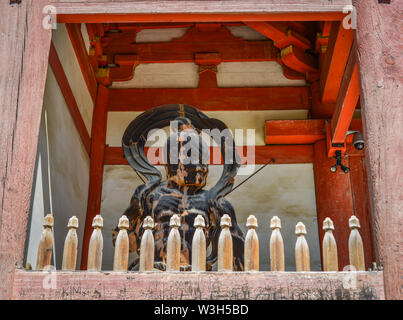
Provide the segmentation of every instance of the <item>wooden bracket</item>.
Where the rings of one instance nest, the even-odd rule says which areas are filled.
[[[281,50],[281,59],[284,64],[289,68],[298,72],[305,75],[312,74],[307,76],[307,80],[311,80],[311,82],[318,78],[318,67],[316,59],[312,56],[309,55],[302,49],[292,45],[291,45]]]
[[[221,63],[221,57],[220,53],[195,53],[195,63],[199,65],[199,88],[218,88],[217,79],[217,65]]]

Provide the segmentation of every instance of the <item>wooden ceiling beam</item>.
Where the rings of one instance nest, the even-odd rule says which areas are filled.
[[[271,120],[266,122],[266,144],[294,145],[307,144],[312,144],[320,140],[325,138],[325,120]]]
[[[127,81],[133,78],[134,72],[134,67],[141,63],[197,63],[196,59],[197,53],[215,53],[220,55],[220,62],[269,61],[279,61],[279,50],[273,46],[272,41],[249,41],[233,36],[230,30],[220,24],[206,24],[200,25],[196,24],[185,33],[183,37],[175,39],[169,42],[157,43],[135,43],[137,31],[131,30],[118,33],[107,34],[101,40],[102,48],[102,52],[107,58],[105,64],[115,66],[112,68],[101,68],[104,73],[99,77],[98,81],[108,86],[115,81]]]
[[[327,120],[316,120],[311,119],[307,120],[272,120],[266,121],[266,144],[273,145],[303,145],[316,143],[318,141],[326,138],[326,130]],[[364,156],[363,150],[358,150],[352,148],[353,136],[351,135],[347,137],[346,142],[348,150],[350,156]],[[362,120],[357,118],[358,119],[352,119],[348,129],[352,131],[362,131]]]
[[[259,110],[287,110],[310,109],[310,91],[308,87],[282,87],[248,88],[243,87],[241,88],[197,88],[193,89],[151,88],[110,89],[108,108],[109,111],[144,111],[157,106],[168,104],[175,104],[180,103],[192,105],[204,111]]]
[[[290,45],[294,45],[303,49],[306,50],[311,48],[311,44],[309,40],[291,29],[289,29],[287,25],[278,23],[260,22],[251,22],[245,21],[245,24],[273,41],[275,46],[282,49]]]
[[[354,34],[352,29],[346,30],[340,22],[333,22],[331,27],[330,36],[326,53],[323,59],[323,62],[321,68],[320,85],[321,93],[321,99],[322,103],[332,103],[336,102],[339,90],[343,77],[350,51],[353,42]]]
[[[255,157],[254,162],[248,164],[256,164],[256,165],[268,163],[271,159],[275,159],[275,164],[313,163],[313,149],[312,145],[270,145],[268,146],[255,146]],[[113,147],[107,146],[105,150],[104,165],[129,165],[125,158],[121,147]],[[156,159],[148,159],[156,165],[162,165],[164,164],[159,155],[161,148],[156,147],[151,149],[149,155],[156,155]],[[214,154],[218,154],[221,156],[220,148],[216,147],[210,147],[210,163],[220,165],[222,164],[222,156],[219,163],[214,163]],[[247,146],[242,147],[238,147],[238,152],[242,159],[242,154],[247,156]],[[145,148],[145,154],[148,155],[149,148]]]
[[[350,53],[349,61],[348,61],[336,103],[336,107],[331,122],[332,143],[344,143],[347,131],[349,127],[360,96],[359,83],[355,47],[353,46]]]
[[[94,104],[96,99],[97,93],[97,83],[94,71],[91,65],[88,52],[81,32],[81,24],[66,24],[66,28],[68,32],[70,39],[80,66],[83,77],[87,86],[87,87]]]
[[[63,18],[76,14],[83,15],[110,15],[122,22],[125,20],[135,20],[127,22],[138,22],[138,19],[129,19],[138,16],[146,15],[151,22],[163,22],[159,15],[164,15],[164,19],[169,17],[170,22],[179,22],[178,20],[198,21],[195,19],[200,19],[212,21],[222,21],[221,17],[234,19],[237,16],[252,17],[256,20],[264,21],[284,19],[291,20],[302,19],[305,21],[323,21],[335,19],[339,19],[345,7],[352,4],[350,0],[333,0],[330,2],[326,0],[273,0],[221,1],[205,0],[207,1],[189,0],[185,1],[181,0],[157,0],[139,1],[123,0],[115,1],[107,0],[99,1],[55,0],[51,2],[56,6],[58,14]],[[237,19],[231,21],[241,21],[243,20]]]
[[[354,114],[357,105],[359,100],[360,93],[357,62],[356,51],[356,47],[354,44],[351,49],[348,61],[341,85],[334,112],[331,120],[326,129],[327,131],[327,143],[328,157],[331,157],[335,155],[336,151],[340,151],[344,154],[346,150],[346,135]]]

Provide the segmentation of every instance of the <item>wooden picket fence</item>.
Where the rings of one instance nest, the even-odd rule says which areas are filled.
[[[231,218],[225,214],[220,220],[221,232],[219,238],[217,268],[219,272],[231,272],[233,268],[233,245],[231,231]],[[255,216],[250,215],[246,224],[248,231],[245,238],[244,255],[245,271],[259,271],[259,239],[255,230],[258,226],[258,222]],[[120,272],[128,271],[129,247],[129,240],[127,230],[129,226],[129,222],[126,216],[121,216],[118,226],[119,231],[115,245],[113,271]],[[284,245],[281,233],[281,220],[275,215],[269,223],[272,230],[270,241],[270,261],[271,271],[285,271],[284,254]],[[195,231],[192,244],[192,271],[206,271],[206,241],[204,232],[205,222],[202,216],[198,215],[194,222]],[[87,267],[87,271],[101,271],[103,248],[103,239],[101,230],[103,226],[103,218],[98,214],[93,220],[93,232],[90,240]],[[180,226],[180,219],[179,215],[173,215],[170,220],[170,231],[167,244],[167,271],[180,271],[181,237],[179,230]],[[365,271],[363,243],[359,232],[360,224],[358,218],[353,215],[349,220],[350,233],[349,242],[349,262],[357,271]],[[323,271],[338,271],[337,245],[332,232],[335,228],[331,219],[327,218],[322,222],[325,233],[322,244],[323,264]],[[143,223],[144,232],[141,240],[140,253],[140,272],[153,271],[154,257],[154,239],[152,231],[155,223],[151,217],[146,217]],[[50,266],[53,248],[53,242],[52,229],[54,221],[53,217],[50,213],[44,220],[44,229],[39,243],[36,270],[44,270]],[[68,221],[69,230],[65,240],[63,255],[62,270],[67,271],[72,271],[76,270],[78,240],[76,231],[78,227],[78,220],[75,216]],[[309,247],[305,237],[307,231],[305,226],[302,222],[298,222],[295,228],[296,239],[295,250],[296,272],[310,272],[310,256]]]

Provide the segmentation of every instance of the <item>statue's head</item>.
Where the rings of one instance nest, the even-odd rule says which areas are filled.
[[[171,134],[166,142],[164,151],[168,183],[174,184],[179,187],[187,187],[190,189],[199,190],[205,186],[208,173],[208,164],[210,156],[209,152],[209,148],[202,138],[197,130],[192,126],[191,122],[188,118],[180,117],[171,122]]]

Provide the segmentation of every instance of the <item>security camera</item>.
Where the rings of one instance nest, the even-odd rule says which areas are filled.
[[[357,131],[357,132],[354,133],[353,142],[353,146],[358,150],[363,150],[365,146],[365,145],[362,133]]]

